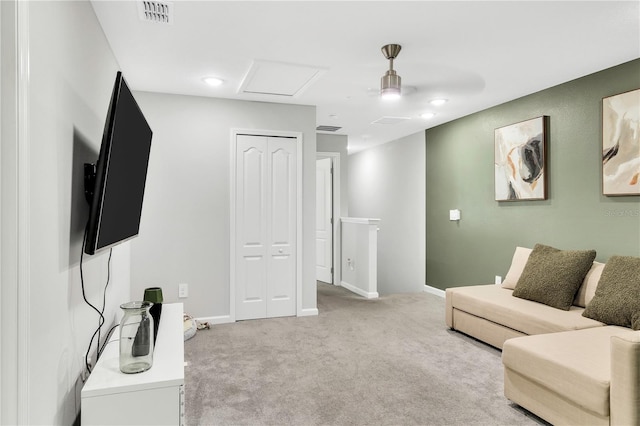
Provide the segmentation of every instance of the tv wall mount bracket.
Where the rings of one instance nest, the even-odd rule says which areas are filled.
[[[91,206],[94,194],[95,183],[96,179],[96,163],[84,163],[84,192],[87,203]]]

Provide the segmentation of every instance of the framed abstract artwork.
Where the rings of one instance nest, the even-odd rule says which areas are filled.
[[[495,129],[495,201],[547,200],[547,181],[546,160],[548,116],[542,116]]]
[[[631,91],[604,98],[602,105],[602,191],[604,195],[609,196],[640,195],[640,89]]]

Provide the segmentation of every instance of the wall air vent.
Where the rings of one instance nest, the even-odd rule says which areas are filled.
[[[142,1],[138,1],[138,11],[140,20],[147,22],[150,22],[166,24],[173,24],[173,2],[163,1],[150,1],[144,0]]]
[[[317,131],[330,132],[335,132],[341,129],[342,127],[337,126],[323,125],[319,125],[316,129]]]

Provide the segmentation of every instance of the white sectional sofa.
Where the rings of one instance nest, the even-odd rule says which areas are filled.
[[[567,310],[515,296],[516,289],[527,266],[527,278],[535,261],[530,261],[531,249],[517,248],[509,271],[502,286],[486,285],[450,288],[446,290],[446,325],[503,350],[505,394],[507,398],[553,424],[562,425],[640,425],[640,331],[635,331],[629,326],[612,325],[601,302],[624,280],[631,285],[630,290],[638,299],[628,316],[635,318],[636,329],[640,324],[640,258],[615,259],[616,265],[631,265],[630,271],[620,279],[603,263],[593,262],[575,293],[573,301]],[[582,314],[593,301],[593,309],[589,308],[588,317]],[[598,288],[602,275],[607,284]],[[604,314],[607,321],[594,320]],[[637,314],[632,313],[637,306]]]

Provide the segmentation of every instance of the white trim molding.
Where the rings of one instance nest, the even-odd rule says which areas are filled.
[[[29,11],[29,2],[17,1],[17,8],[18,86],[18,130],[18,268],[18,322],[17,326],[18,342],[18,424],[30,424],[29,387],[30,381],[29,374],[30,352],[29,348],[30,328],[30,198],[31,191],[30,184],[30,119],[29,115],[30,83]]]
[[[30,93],[29,2],[10,0],[0,2],[2,25],[1,33],[2,59],[2,118],[0,156],[1,166],[0,215],[1,249],[0,256],[0,314],[2,319],[0,323],[2,339],[0,395],[1,399],[0,424],[30,424],[29,394],[30,382],[29,366],[30,360],[30,194],[30,140],[29,99]]]
[[[2,233],[1,215],[3,203],[2,196],[2,176],[0,172],[0,242],[2,240],[3,231]],[[4,370],[3,361],[3,350],[1,342],[0,345],[0,383],[3,383]],[[3,388],[0,384],[0,424],[4,423],[1,414],[3,412],[4,398]],[[4,335],[3,323],[2,319],[3,305],[2,307],[3,300],[1,290],[0,291],[0,334]],[[1,132],[3,119],[2,114],[2,106],[0,101],[0,165],[2,162],[2,148],[1,144],[2,138]],[[0,100],[2,99],[2,71],[3,55],[0,53]],[[2,31],[2,8],[0,4],[0,52],[2,52],[2,40],[3,36]],[[3,281],[1,276],[2,272],[2,244],[0,244],[0,288],[5,287],[1,284]]]
[[[348,283],[343,281],[342,283],[341,281],[341,286],[355,293],[368,299],[374,299],[379,297],[379,293],[376,291],[377,292],[372,292],[366,291]]]
[[[443,298],[445,297],[445,291],[431,286],[425,285],[424,288],[424,292],[430,293]]]
[[[344,217],[340,218],[341,222],[348,223],[364,224],[371,225],[376,225],[380,223],[380,219],[378,218],[359,218],[347,217]]]
[[[319,313],[318,309],[316,308],[303,308],[299,314],[298,313],[298,317],[313,316],[317,316]]]
[[[198,322],[202,323],[207,322],[211,325],[223,324],[235,322],[231,319],[231,315],[223,315],[225,316],[221,316],[201,317],[195,318]]]

